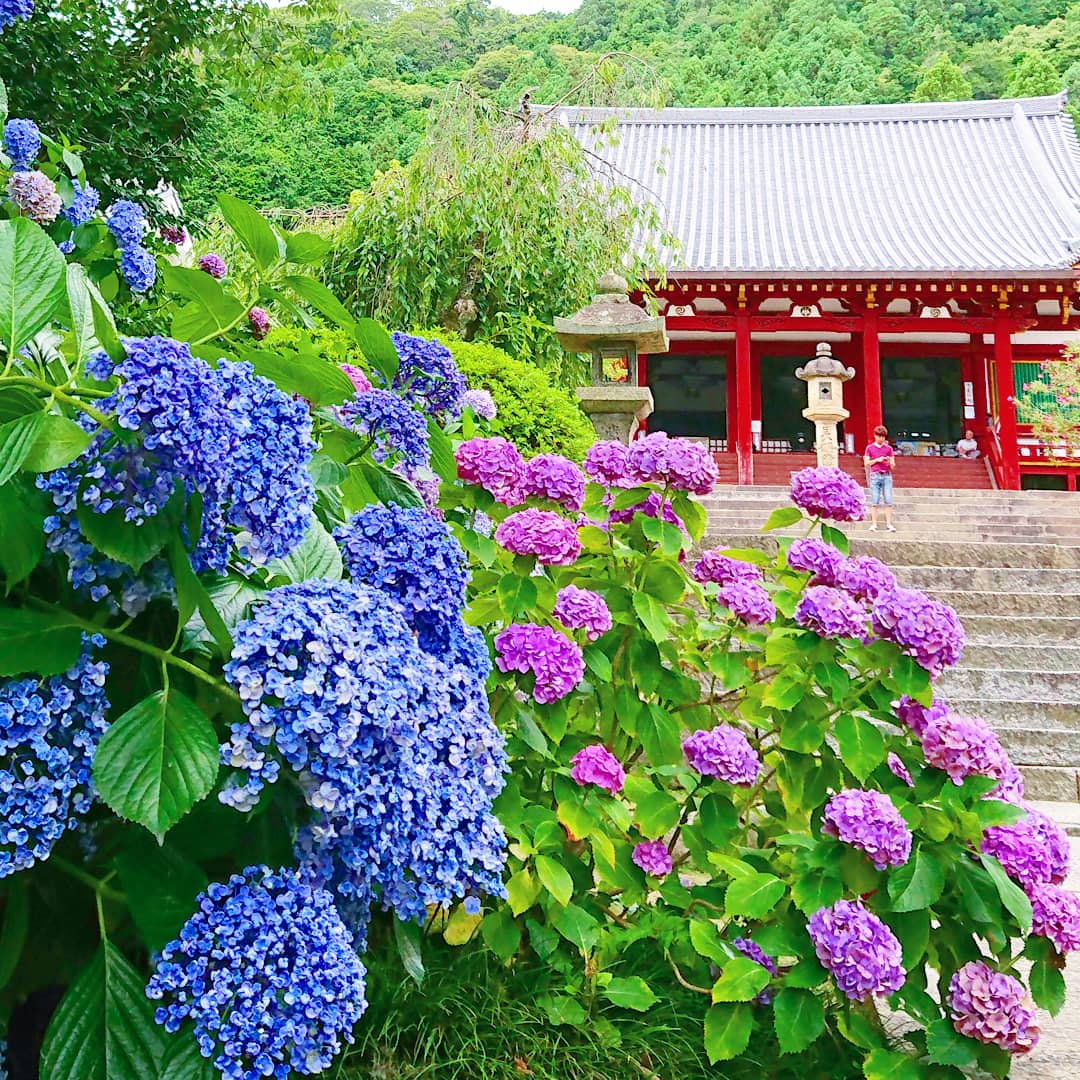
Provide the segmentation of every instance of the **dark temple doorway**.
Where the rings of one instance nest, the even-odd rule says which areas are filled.
[[[649,356],[647,362],[647,382],[654,397],[654,412],[648,419],[649,431],[665,431],[671,435],[723,439],[727,437],[727,362],[725,357],[716,355],[670,354]]]
[[[814,441],[814,426],[802,416],[802,411],[807,405],[806,383],[796,378],[795,369],[806,363],[805,359],[792,356],[762,356],[760,362],[762,433],[762,449],[766,451],[810,451]]]
[[[962,434],[963,425],[961,364],[958,357],[883,357],[881,361],[881,377],[884,421],[892,440],[929,441],[945,445],[954,443]]]

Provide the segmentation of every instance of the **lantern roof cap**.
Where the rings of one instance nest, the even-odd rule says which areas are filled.
[[[563,348],[570,352],[586,352],[605,343],[632,342],[641,354],[667,353],[669,345],[663,316],[650,316],[641,306],[630,303],[627,280],[613,271],[601,276],[591,302],[570,317],[554,317],[555,331]]]
[[[812,378],[829,377],[836,378],[842,381],[846,381],[854,377],[855,373],[854,368],[844,366],[841,362],[832,355],[831,346],[827,341],[817,344],[815,357],[804,366],[797,368],[795,374],[797,378],[807,381]]]

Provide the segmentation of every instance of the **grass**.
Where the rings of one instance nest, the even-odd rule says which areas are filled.
[[[634,971],[648,979],[662,1000],[644,1015],[605,1005],[582,1025],[553,1025],[535,1000],[545,992],[560,992],[559,975],[540,966],[506,968],[477,945],[453,949],[430,941],[425,950],[427,976],[419,988],[403,972],[395,957],[372,961],[368,976],[369,1009],[356,1029],[356,1042],[340,1060],[334,1080],[659,1080],[837,1080],[862,1076],[859,1051],[827,1033],[806,1054],[781,1059],[772,1038],[753,1039],[746,1053],[736,1061],[710,1065],[701,1044],[702,1019],[707,1000],[680,988],[666,971]]]

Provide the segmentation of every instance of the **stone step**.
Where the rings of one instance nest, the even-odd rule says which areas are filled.
[[[1066,766],[1045,766],[1031,765],[1021,768],[1024,779],[1026,797],[1033,800],[1045,800],[1055,802],[1075,802],[1080,800],[1080,769]]]
[[[967,671],[1007,671],[1011,673],[1050,674],[1066,674],[1080,685],[1080,646],[1071,644],[1058,646],[1046,643],[1030,646],[1009,645],[1003,646],[973,644],[969,643],[965,649],[959,669]],[[1013,601],[1018,598],[1008,598]]]
[[[1053,702],[1016,702],[1008,700],[978,697],[968,698],[943,694],[951,709],[962,715],[982,716],[999,733],[1009,730],[1030,730],[1042,732],[1044,740],[1049,741],[1049,732],[1055,741],[1060,733],[1073,733],[1080,739],[1080,712],[1076,705]],[[1080,765],[1080,752],[1070,758],[1064,756],[1050,762],[1057,765],[1072,759]]]
[[[1080,615],[1080,593],[1043,593],[1020,591],[1008,593],[993,591],[939,589],[931,587],[926,589],[928,594],[955,608],[962,617],[985,615],[1067,617]],[[910,584],[901,573],[900,578],[902,584]]]
[[[966,559],[950,566],[914,564],[895,568],[898,577],[904,585],[936,593],[945,590],[996,594],[1007,597],[1031,594],[1041,596],[1080,595],[1080,569],[1023,567],[972,566]]]
[[[1053,618],[1040,616],[989,616],[975,615],[963,620],[969,643],[981,645],[1018,645],[1036,647],[1041,644],[1074,644],[1080,634],[1080,617]]]
[[[1022,768],[1033,765],[1062,767],[1063,763],[1080,762],[1080,730],[1069,730],[1048,732],[1038,728],[999,728],[995,730],[1001,743],[1015,764]]]
[[[1059,672],[1006,669],[992,670],[972,668],[963,664],[944,673],[939,680],[946,699],[958,697],[980,700],[1005,699],[1017,704],[1051,702],[1074,707],[1077,726],[1080,727],[1080,675],[1077,671]]]

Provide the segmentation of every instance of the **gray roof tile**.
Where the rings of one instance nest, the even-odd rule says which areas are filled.
[[[644,110],[561,107],[550,112],[609,166],[608,175],[657,207],[665,228],[679,240],[677,249],[663,251],[667,269],[727,275],[913,274],[1061,274],[1080,260],[1080,144],[1062,96],[994,101],[858,106]],[[597,125],[614,118],[617,128],[601,135]]]

